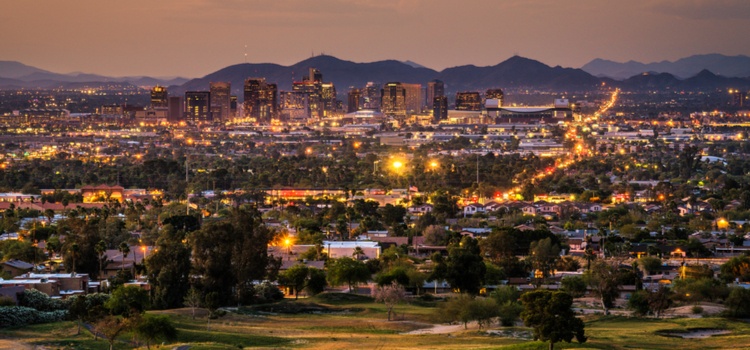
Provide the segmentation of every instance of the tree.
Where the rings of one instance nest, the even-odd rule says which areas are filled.
[[[191,308],[192,319],[195,319],[195,309],[202,306],[202,297],[199,291],[193,287],[191,287],[186,294],[183,301],[184,305]]]
[[[125,270],[124,269],[125,263],[124,264],[125,259],[130,252],[130,248],[127,242],[121,242],[118,248],[118,251],[122,253],[122,260],[121,269]],[[134,264],[135,266],[135,261]]]
[[[649,292],[645,290],[636,290],[631,296],[628,300],[628,308],[634,311],[635,314],[642,316],[647,314],[650,310],[649,305]]]
[[[609,314],[609,308],[613,307],[615,300],[619,293],[619,287],[621,283],[620,276],[616,268],[603,261],[598,261],[593,264],[590,270],[584,274],[584,278],[589,286],[600,300],[605,314]]]
[[[424,239],[425,244],[429,245],[433,245],[440,246],[445,244],[448,238],[448,233],[443,226],[439,225],[430,225],[425,229],[423,233]]]
[[[671,306],[672,302],[672,297],[671,299],[673,293],[670,288],[664,286],[660,286],[656,291],[649,293],[648,298],[648,304],[650,309],[654,314],[656,318],[659,318],[662,312]]]
[[[738,279],[741,281],[746,281],[750,280],[750,256],[744,255],[730,258],[727,262],[721,265],[721,278],[727,282],[734,279]]]
[[[586,291],[587,287],[586,282],[583,277],[577,276],[567,276],[561,279],[561,284],[562,290],[570,294],[572,297],[577,298],[583,297]]]
[[[99,275],[101,280],[101,275],[103,272],[103,266],[106,261],[106,254],[105,254],[107,249],[106,242],[103,241],[105,240],[101,240],[95,245],[95,250],[97,254],[99,265]]]
[[[447,323],[459,322],[463,323],[466,330],[468,322],[472,320],[469,313],[469,305],[473,299],[471,295],[464,293],[459,294],[459,295],[452,297],[445,302],[440,304],[435,314],[436,320],[439,322],[449,322]]]
[[[324,291],[327,285],[326,274],[323,270],[315,268],[309,268],[308,280],[305,289],[308,295],[315,295],[320,293]]]
[[[156,243],[157,249],[149,253],[145,261],[148,279],[152,286],[151,292],[152,306],[159,309],[177,308],[181,306],[188,289],[191,264],[190,248],[183,241],[185,237],[185,231],[175,229],[170,225],[165,225],[161,230]]]
[[[304,264],[298,263],[300,264],[296,264],[279,275],[280,282],[285,285],[293,288],[296,301],[298,298],[299,291],[303,289],[305,285],[308,278],[309,272],[309,268]]]
[[[333,285],[340,285],[344,283],[348,284],[349,290],[353,292],[357,284],[367,282],[370,278],[370,272],[367,267],[363,262],[347,257],[343,257],[341,258],[328,260],[328,276],[329,282]]]
[[[149,306],[149,296],[147,291],[137,286],[121,286],[113,291],[110,299],[106,302],[105,307],[114,315],[121,315],[127,318],[135,317],[143,313]]]
[[[177,335],[177,329],[172,324],[167,315],[156,315],[146,314],[136,326],[134,330],[139,336],[146,341],[147,349],[150,349],[150,345],[151,343],[161,339],[171,341],[175,339]]]
[[[534,340],[549,341],[549,349],[553,350],[555,343],[562,341],[570,343],[574,337],[580,343],[584,343],[587,339],[584,334],[584,325],[583,321],[577,318],[571,308],[573,300],[572,296],[564,292],[551,292],[547,290],[536,290],[522,295],[521,298],[524,308],[521,317],[527,327],[533,327]]]
[[[467,311],[471,320],[477,321],[479,329],[489,326],[494,318],[499,316],[499,308],[497,303],[494,299],[477,297],[469,303]]]
[[[457,288],[460,292],[474,295],[478,294],[486,272],[486,267],[480,252],[477,240],[467,236],[462,239],[460,243],[449,246],[449,254],[447,262],[446,275],[446,279],[452,288]]]
[[[102,334],[104,338],[108,341],[110,350],[113,350],[115,341],[117,337],[129,327],[129,323],[125,320],[112,315],[108,315],[103,318],[94,324],[94,329],[96,333]]]
[[[533,242],[530,247],[530,251],[533,267],[542,272],[542,278],[546,280],[550,275],[551,272],[554,268],[556,263],[560,257],[560,247],[554,244],[550,238],[546,238],[541,240]]]
[[[727,298],[725,299],[724,304],[727,308],[727,316],[731,317],[740,318],[745,318],[750,317],[750,290],[740,287],[732,288]]]
[[[404,287],[400,284],[394,281],[390,285],[380,286],[372,290],[372,295],[376,302],[383,302],[387,309],[388,317],[388,321],[390,321],[393,310],[396,305],[406,299],[406,293]]]
[[[81,323],[84,321],[88,314],[88,310],[86,302],[86,295],[80,295],[73,298],[69,306],[68,311],[68,316],[73,319],[77,321],[77,331],[76,335],[80,335]]]

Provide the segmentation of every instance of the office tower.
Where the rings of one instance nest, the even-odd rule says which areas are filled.
[[[439,121],[447,119],[448,115],[448,102],[447,97],[443,95],[444,96],[438,96],[434,98],[432,103],[433,107],[432,109],[433,115],[433,122],[438,123]]]
[[[383,114],[397,116],[406,116],[406,91],[403,85],[399,82],[391,82],[384,85],[381,91],[381,111]]]
[[[328,82],[326,83],[321,83],[321,101],[322,101],[324,117],[329,117],[333,114],[338,110],[338,106],[336,98],[336,91],[335,87],[333,83]]]
[[[743,107],[747,105],[748,101],[747,96],[748,96],[747,92],[738,90],[730,90],[730,93],[732,97],[732,103],[734,106]]]
[[[185,105],[187,117],[187,121],[194,123],[205,123],[212,122],[210,92],[206,91],[187,91],[185,94]]]
[[[475,111],[481,111],[481,98],[479,92],[458,92],[456,95],[456,103],[455,101],[456,110]]]
[[[380,110],[381,94],[381,88],[379,84],[372,82],[368,82],[362,92],[363,106],[364,109]]]
[[[422,88],[421,84],[411,84],[403,83],[402,85],[405,90],[405,107],[407,113],[420,113],[422,109]]]
[[[173,96],[168,98],[168,122],[173,123],[179,122],[185,120],[184,106],[182,97],[178,96]]]
[[[440,80],[435,80],[428,82],[426,94],[426,98],[428,109],[432,109],[434,101],[436,97],[445,96],[445,90],[444,83]]]
[[[244,103],[245,117],[255,118],[259,122],[267,122],[276,117],[278,98],[278,92],[277,85],[266,83],[265,78],[249,78],[245,80],[244,93]]]
[[[504,92],[500,89],[488,89],[485,94],[485,101],[487,100],[494,99],[498,100],[498,107],[503,106]]]
[[[230,116],[230,105],[231,83],[227,82],[210,82],[210,90],[211,104],[213,120],[217,122],[225,122],[229,120]]]
[[[157,85],[151,89],[151,107],[155,108],[160,107],[168,107],[168,93],[166,88],[158,85]]]
[[[361,103],[362,97],[361,90],[353,87],[350,87],[348,94],[348,98],[347,113],[352,113],[359,110],[363,107]]]
[[[235,95],[231,95],[230,98],[230,118],[237,118],[237,117],[238,97]]]
[[[310,67],[309,70],[308,76],[307,76],[302,80],[305,81],[309,81],[315,83],[322,83],[323,81],[322,73],[321,73],[318,69]]]

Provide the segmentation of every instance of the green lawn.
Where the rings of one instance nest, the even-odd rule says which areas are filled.
[[[387,322],[385,307],[367,298],[330,295],[296,301],[288,300],[274,306],[244,309],[242,314],[230,313],[216,320],[211,320],[209,332],[205,310],[199,310],[194,321],[189,309],[158,311],[153,312],[169,315],[179,331],[178,339],[166,347],[170,349],[177,345],[190,345],[191,349],[208,350],[273,348],[278,349],[467,349],[548,349],[546,343],[489,335],[474,326],[465,331],[461,326],[447,334],[403,334],[407,332],[431,326],[430,321],[435,308],[415,305],[401,305],[397,307],[397,321]],[[694,319],[685,318],[671,319],[648,319],[606,316],[587,316],[586,323],[587,343],[556,344],[556,348],[633,349],[725,349],[750,348],[750,323],[716,318]],[[90,333],[84,331],[81,335],[75,336],[75,322],[60,322],[55,324],[36,325],[13,329],[0,330],[0,337],[32,345],[42,345],[52,349],[108,349],[108,344],[102,340],[94,341]],[[730,334],[701,339],[682,339],[658,334],[668,330],[684,331],[697,328],[714,328],[730,330]],[[127,342],[118,342],[115,349],[132,349]],[[308,313],[287,313],[296,309],[313,310]],[[133,337],[126,334],[122,339],[128,341]]]

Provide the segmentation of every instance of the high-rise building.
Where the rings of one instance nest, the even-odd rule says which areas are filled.
[[[206,91],[187,91],[185,94],[185,105],[187,117],[187,121],[194,123],[203,123],[212,122],[210,92]]]
[[[231,95],[230,98],[230,118],[237,118],[237,117],[238,97],[235,95]]]
[[[227,82],[210,82],[210,92],[213,120],[217,122],[225,122],[229,120],[230,116],[230,105],[231,87],[231,83]]]
[[[185,111],[182,97],[178,96],[172,96],[168,98],[168,116],[167,118],[168,122],[173,123],[183,121],[185,120]]]
[[[426,97],[427,105],[428,109],[432,109],[433,107],[434,100],[436,97],[445,96],[445,89],[444,82],[436,79],[427,83]]]
[[[391,82],[384,85],[381,91],[381,111],[383,114],[395,116],[406,116],[406,90],[401,82]]]
[[[245,117],[255,118],[259,122],[267,122],[276,117],[278,98],[278,94],[277,85],[266,83],[265,78],[249,78],[245,80],[244,93],[244,105]]]
[[[303,81],[293,83],[293,92],[307,96],[307,109],[308,117],[317,120],[334,114],[339,108],[340,103],[336,98],[337,94],[334,84],[329,82],[324,82],[322,73],[317,68],[310,68],[308,75],[303,78]]]
[[[488,89],[485,94],[485,101],[487,100],[494,99],[498,100],[498,106],[503,106],[504,92],[500,89]]]
[[[368,82],[362,92],[363,106],[364,109],[380,110],[381,94],[381,88],[379,84],[372,82]]]
[[[405,90],[405,106],[407,113],[420,113],[422,109],[423,102],[423,98],[422,88],[421,84],[411,84],[403,83],[402,85]]]
[[[151,93],[151,107],[155,108],[162,107],[168,107],[168,93],[166,88],[158,85],[157,85],[152,88]]]
[[[732,104],[736,106],[742,107],[747,106],[749,102],[748,100],[748,96],[747,92],[739,90],[730,90],[730,93],[732,97]]]
[[[481,104],[482,100],[479,92],[458,92],[456,95],[456,110],[475,111],[481,111]]]
[[[362,97],[361,90],[357,89],[358,88],[350,87],[348,94],[348,98],[347,113],[352,113],[362,109]]]
[[[433,122],[438,123],[439,121],[447,119],[448,115],[448,101],[447,97],[443,95],[444,96],[436,96],[433,100],[432,104],[433,106],[432,110],[433,116]]]

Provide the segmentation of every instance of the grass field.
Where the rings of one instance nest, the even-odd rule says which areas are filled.
[[[197,318],[193,320],[189,309],[158,311],[153,313],[169,315],[179,331],[178,340],[161,348],[171,349],[179,345],[189,345],[190,349],[207,350],[230,349],[318,349],[325,350],[348,349],[547,349],[548,344],[544,343],[489,334],[473,325],[468,330],[454,326],[449,333],[435,334],[403,334],[411,331],[433,327],[431,316],[436,309],[427,305],[401,305],[396,307],[397,321],[387,322],[385,306],[373,303],[369,298],[334,294],[296,301],[289,300],[273,305],[240,309],[207,324],[206,311],[196,310]],[[587,343],[556,344],[556,348],[635,349],[734,349],[750,348],[750,323],[716,318],[641,319],[616,316],[586,316]],[[0,348],[16,348],[22,345],[39,346],[49,349],[108,349],[108,343],[102,340],[95,341],[90,333],[83,331],[81,335],[75,335],[76,327],[74,322],[60,322],[13,329],[0,330]],[[726,330],[731,333],[702,339],[685,339],[667,336],[666,331],[686,331],[705,328]],[[126,333],[116,345],[115,349],[133,349],[128,341],[132,340],[132,335]],[[527,333],[524,329],[514,328],[522,333]],[[503,329],[494,325],[492,329]]]

